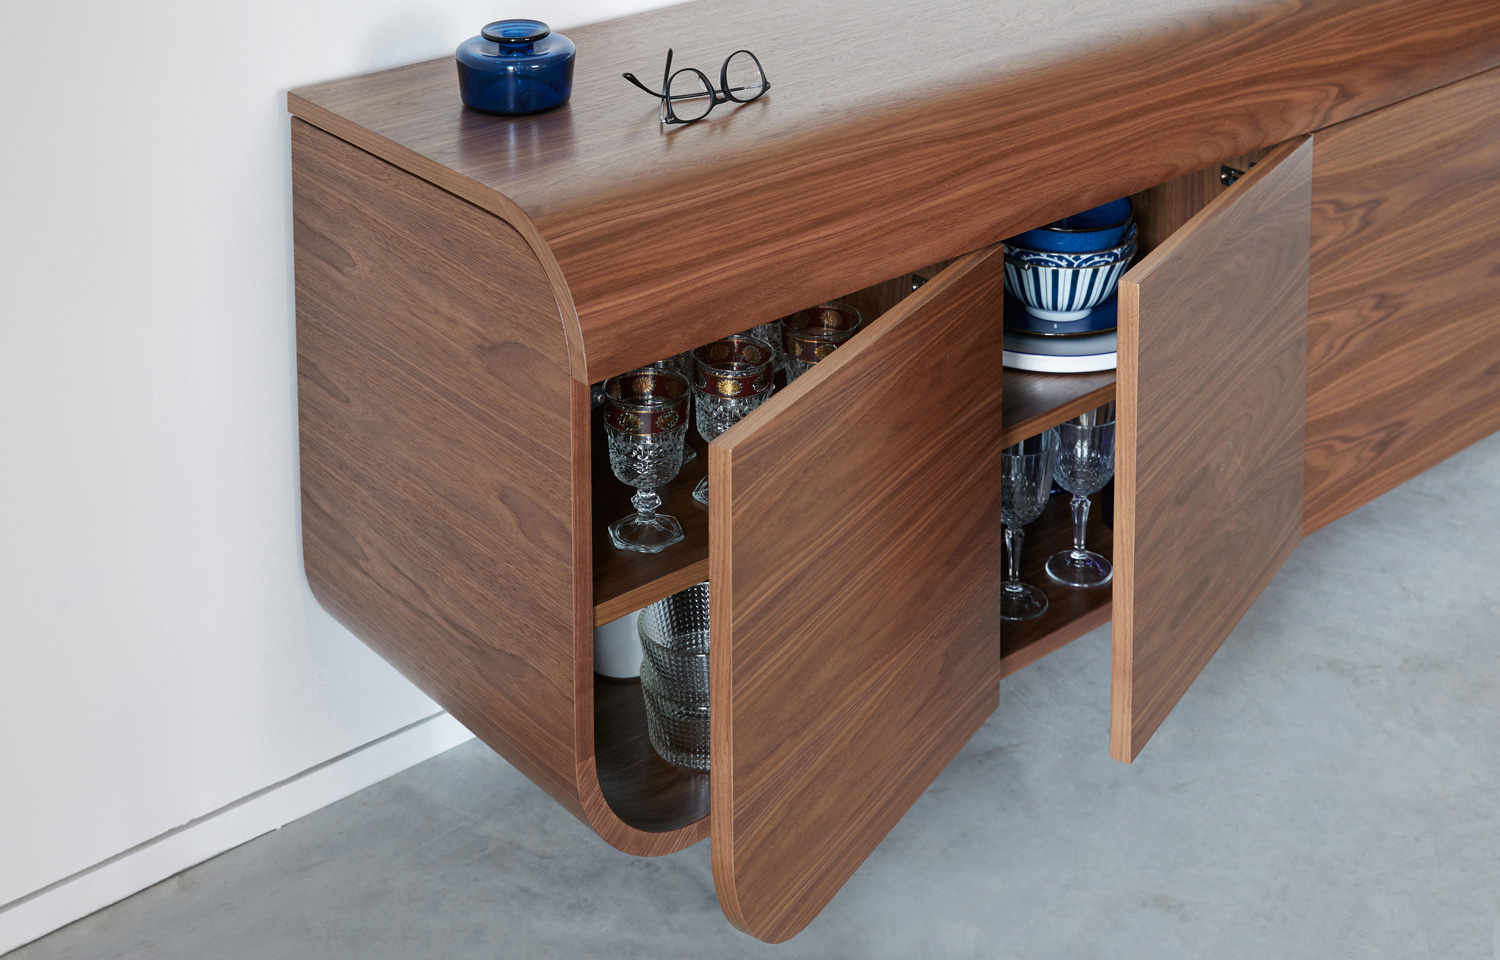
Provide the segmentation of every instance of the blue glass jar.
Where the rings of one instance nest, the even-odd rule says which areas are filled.
[[[482,31],[459,46],[455,54],[462,98],[466,106],[487,112],[510,115],[533,113],[558,107],[567,101],[571,93],[575,51],[574,44],[564,36],[552,33],[548,25],[536,20],[514,19],[489,23]]]

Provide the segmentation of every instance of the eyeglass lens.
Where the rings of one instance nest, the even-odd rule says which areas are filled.
[[[714,105],[712,90],[704,74],[695,69],[685,68],[674,73],[669,80],[667,92],[673,113],[681,122],[691,122],[705,117]],[[662,107],[664,118],[668,101],[664,99]]]
[[[724,92],[730,99],[740,102],[747,102],[759,96],[765,90],[765,81],[764,74],[756,58],[748,51],[735,52],[725,63],[723,73]]]

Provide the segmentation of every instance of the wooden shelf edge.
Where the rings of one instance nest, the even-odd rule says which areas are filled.
[[[599,627],[708,579],[709,560],[705,557],[684,567],[672,571],[650,582],[597,603],[594,608],[594,626]]]
[[[1027,639],[1023,645],[1006,653],[1002,644],[1001,671],[1002,678],[1010,675],[1063,647],[1101,625],[1110,622],[1112,615],[1112,600],[1105,603],[1063,626],[1044,635]]]
[[[1002,377],[1004,426],[1002,432],[1002,445],[1010,446],[1079,415],[1114,401],[1116,397],[1115,371],[1086,374],[1046,374],[1023,371],[1006,370]]]

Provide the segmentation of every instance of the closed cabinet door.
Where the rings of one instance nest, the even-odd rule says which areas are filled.
[[[958,260],[709,446],[711,548],[712,858],[716,887],[725,913],[737,927],[765,941],[785,941],[811,921],[993,711],[998,702],[1001,527],[999,504],[1003,255],[997,246]]]
[[[1310,304],[1305,532],[1315,531],[1500,428],[1500,69],[1495,69],[1329,127],[1316,133]]]
[[[1118,760],[1132,761],[1295,547],[1302,531],[1312,141],[1304,138],[1280,146],[1128,272],[1120,283],[1111,751]]]

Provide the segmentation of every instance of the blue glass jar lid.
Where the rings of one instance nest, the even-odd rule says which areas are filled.
[[[543,39],[550,34],[550,27],[541,21],[529,19],[512,19],[488,23],[481,31],[481,35],[484,39],[501,45],[502,50],[526,47]]]

